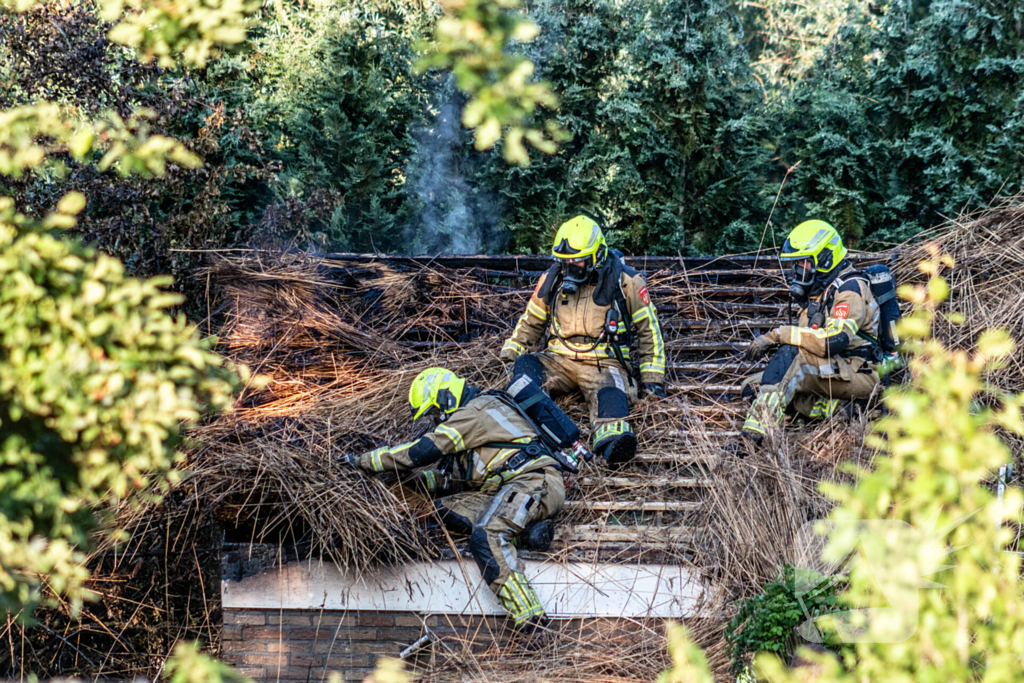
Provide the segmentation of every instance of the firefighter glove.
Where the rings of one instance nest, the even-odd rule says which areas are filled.
[[[665,398],[667,395],[663,383],[646,382],[642,384],[644,392],[652,394],[660,398]]]
[[[346,467],[350,467],[354,469],[360,469],[360,456],[356,454],[349,453],[342,456],[340,460],[342,466]]]
[[[777,344],[773,335],[769,334],[756,337],[750,344],[746,350],[745,355],[746,359],[751,361],[758,360],[768,352],[771,348]]]

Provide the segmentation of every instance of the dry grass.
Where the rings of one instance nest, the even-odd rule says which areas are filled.
[[[222,351],[272,379],[266,389],[245,391],[232,413],[191,430],[187,466],[191,474],[160,510],[124,519],[132,540],[118,553],[98,553],[95,586],[104,591],[103,613],[69,631],[67,614],[52,622],[53,633],[36,630],[39,670],[116,674],[153,673],[159,659],[179,637],[216,641],[216,605],[210,586],[196,586],[215,563],[207,541],[194,540],[213,510],[220,523],[257,541],[284,541],[327,555],[346,568],[359,568],[437,555],[448,541],[427,532],[430,504],[394,482],[368,478],[338,466],[341,454],[410,439],[423,427],[409,422],[405,396],[412,378],[425,366],[446,365],[487,389],[504,385],[508,370],[496,357],[501,343],[522,311],[530,290],[523,282],[432,266],[406,270],[389,264],[325,262],[299,254],[254,254],[217,261],[208,274],[216,292]],[[710,582],[701,617],[688,624],[722,681],[729,677],[723,632],[738,603],[780,573],[796,529],[829,511],[818,483],[841,479],[840,462],[869,463],[872,455],[861,442],[867,425],[832,423],[770,435],[765,449],[745,459],[722,459],[719,429],[735,429],[745,404],[724,400],[721,389],[640,401],[631,417],[644,454],[663,457],[660,463],[634,464],[614,475],[594,463],[568,482],[570,501],[700,501],[701,513],[609,513],[578,507],[558,518],[558,525],[589,524],[608,527],[653,524],[690,526],[696,538],[659,551],[657,560],[686,563]],[[493,633],[447,637],[435,646],[421,671],[425,681],[564,681],[568,683],[651,681],[668,663],[662,626],[634,623],[627,629],[589,628],[583,623],[562,628],[540,652],[526,652]],[[1024,342],[1024,278],[1024,207],[1019,201],[955,220],[927,235],[958,259],[949,277],[953,290],[951,308],[967,314],[967,324],[939,329],[945,342],[968,349],[982,329],[999,325]],[[697,273],[651,273],[649,281],[662,314],[670,359],[699,363],[713,359],[714,373],[683,381],[734,384],[753,369],[740,362],[681,349],[694,342],[741,344],[785,314],[775,294],[782,279],[769,266],[737,286],[735,296],[709,295],[710,287]],[[1024,343],[995,381],[1008,389],[1024,390]],[[922,281],[913,265],[927,253],[917,240],[900,253],[898,281]],[[578,396],[561,403],[582,426],[587,416]],[[96,641],[77,652],[62,633],[82,633]],[[711,477],[710,486],[667,487],[668,480]],[[567,546],[551,559],[568,562],[580,556]],[[713,469],[693,466],[693,462],[714,462]],[[639,562],[636,551],[620,561]]]
[[[479,633],[474,637],[445,637],[432,645],[430,658],[416,667],[422,683],[447,683],[451,681],[489,683],[534,683],[538,681],[550,681],[554,683],[629,683],[654,680],[660,672],[668,666],[667,642],[661,624],[647,624],[640,621],[616,624],[607,620],[577,620],[571,624],[563,625],[549,636],[543,647],[535,651],[527,651],[516,641],[487,632]]]
[[[346,269],[300,255],[254,256],[221,260],[211,268],[211,279],[221,292],[221,345],[228,355],[271,378],[265,390],[245,392],[233,412],[193,431],[188,466],[192,473],[188,484],[196,500],[217,509],[228,526],[252,528],[253,540],[302,539],[316,551],[327,551],[341,566],[358,568],[437,554],[436,544],[422,540],[430,506],[398,486],[345,471],[337,463],[342,454],[412,439],[419,425],[409,424],[406,400],[409,382],[421,370],[434,364],[449,367],[483,388],[504,387],[509,371],[496,354],[525,304],[529,289],[488,282],[486,278],[430,267],[404,272],[385,264],[358,264]],[[606,470],[593,463],[569,487],[569,500],[673,501],[693,494],[666,486],[664,480],[692,475],[688,463],[673,457],[689,447],[680,433],[681,424],[728,425],[735,408],[709,398],[703,406],[692,406],[680,396],[663,401],[648,399],[638,405],[634,417],[644,453],[665,456],[664,464],[629,469],[629,486],[605,482]],[[695,287],[670,275],[651,279],[678,309],[696,310]],[[593,511],[578,506],[560,522],[619,525],[645,522],[644,516]],[[574,420],[585,426],[588,417],[578,396],[561,401]],[[683,545],[669,550],[681,558]]]
[[[704,517],[694,545],[700,549],[695,564],[733,599],[748,597],[766,583],[779,575],[783,564],[797,559],[787,554],[792,550],[797,531],[809,521],[826,517],[832,504],[819,490],[821,482],[832,482],[844,477],[839,468],[844,463],[869,464],[874,453],[862,443],[868,424],[862,417],[851,424],[838,419],[820,424],[806,431],[772,430],[763,445],[744,458],[724,458],[714,470],[711,484],[703,489]],[[714,445],[708,438],[707,448]]]
[[[958,217],[935,229],[917,237],[901,250],[897,274],[899,283],[923,283],[928,278],[917,269],[918,263],[929,258],[929,247],[934,244],[954,258],[956,266],[945,274],[951,287],[951,296],[946,310],[964,314],[964,324],[955,324],[942,318],[937,323],[938,338],[952,348],[971,349],[979,334],[986,329],[999,328],[1007,330],[1017,342],[1017,347],[1006,368],[992,375],[991,380],[1005,389],[1017,392],[1024,391],[1024,276],[1024,197],[1015,197],[986,210]]]

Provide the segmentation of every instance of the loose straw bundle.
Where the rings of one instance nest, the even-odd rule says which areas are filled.
[[[1007,330],[1018,344],[1006,367],[992,374],[990,380],[1005,389],[1017,392],[1024,391],[1024,268],[1024,204],[1020,196],[983,211],[954,218],[941,226],[918,237],[900,252],[897,278],[900,283],[923,283],[927,277],[916,268],[920,262],[930,258],[929,248],[936,246],[954,258],[956,266],[944,274],[949,281],[951,292],[947,310],[963,314],[964,320],[961,325],[942,318],[937,321],[937,337],[952,348],[971,349],[979,336],[986,329],[1001,328]]]

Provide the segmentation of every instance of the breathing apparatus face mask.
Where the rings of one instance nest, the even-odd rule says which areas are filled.
[[[580,290],[578,289],[588,281],[593,271],[591,265],[591,261],[589,258],[572,261],[564,260],[560,262],[562,281],[561,290],[567,294],[574,294]]]
[[[790,285],[789,292],[796,302],[806,302],[814,292],[818,277],[814,261],[809,257],[792,261],[790,270],[787,274],[787,279]]]

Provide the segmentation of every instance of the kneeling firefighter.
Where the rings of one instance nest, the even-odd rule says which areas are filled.
[[[444,368],[427,368],[416,377],[408,394],[414,420],[427,415],[439,422],[434,430],[414,442],[376,449],[361,455],[346,455],[346,462],[369,473],[402,472],[439,465],[416,473],[411,480],[438,498],[434,504],[447,529],[469,537],[469,546],[484,579],[523,633],[532,633],[547,623],[547,616],[518,559],[514,540],[530,548],[546,549],[554,535],[551,520],[562,508],[566,496],[562,471],[575,471],[581,451],[571,451],[580,436],[577,426],[536,386],[523,382],[514,396],[505,391],[482,391]]]
[[[542,275],[527,306],[510,338],[502,345],[501,358],[514,361],[513,382],[524,375],[553,395],[580,389],[589,406],[594,451],[612,465],[628,461],[634,457],[638,442],[626,418],[641,389],[664,398],[665,354],[664,338],[643,275],[625,264],[620,253],[608,249],[600,225],[582,214],[562,224],[556,234],[552,251],[555,264]],[[629,357],[631,334],[635,327],[640,365]],[[545,351],[526,353],[547,332],[549,336]]]
[[[862,272],[855,270],[846,257],[848,253],[837,231],[825,221],[809,220],[800,224],[791,232],[783,246],[780,260],[789,267],[786,273],[791,295],[801,308],[798,325],[782,326],[754,339],[747,351],[748,360],[758,359],[774,347],[780,346],[759,378],[753,378],[756,395],[742,429],[742,435],[759,445],[768,426],[781,424],[788,406],[808,417],[830,417],[843,403],[870,398],[880,383],[878,366],[897,345],[894,326],[900,315],[891,274],[886,266],[871,266]]]

